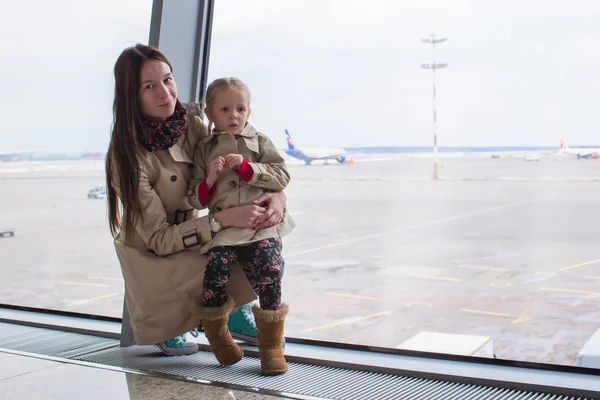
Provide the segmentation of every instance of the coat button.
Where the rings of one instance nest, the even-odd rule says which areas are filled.
[[[229,187],[234,188],[236,187],[236,182],[234,181],[230,181],[229,183]]]
[[[170,176],[172,177],[170,178],[172,182],[175,182],[177,180],[177,176],[176,175],[172,175],[174,176]]]
[[[194,168],[194,164],[192,163],[188,163],[188,169],[193,169]]]

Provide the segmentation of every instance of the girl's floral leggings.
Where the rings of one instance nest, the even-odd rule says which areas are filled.
[[[241,265],[245,274],[252,285],[259,298],[260,308],[264,310],[277,310],[281,302],[281,284],[284,268],[284,261],[282,255],[282,243],[281,238],[273,238],[237,246],[220,246],[210,249],[207,255],[208,259],[203,284],[203,302],[206,307],[218,307],[224,304],[227,298],[226,287],[231,275],[231,265],[238,261]]]

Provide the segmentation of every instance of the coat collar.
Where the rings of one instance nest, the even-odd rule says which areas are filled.
[[[179,162],[183,162],[188,163],[192,162],[191,158],[185,152],[183,147],[187,139],[187,134],[181,137],[175,145],[171,146],[168,150],[172,157],[174,161]],[[189,124],[188,127],[189,130]]]
[[[247,138],[251,138],[255,136],[256,136],[256,129],[248,122],[247,121],[246,125],[242,131],[238,134],[236,135],[241,136]],[[220,131],[214,130],[213,133],[215,135],[222,134],[231,133],[227,131]]]
[[[239,134],[235,135],[225,131],[213,131],[213,133],[202,140],[202,143],[208,143],[214,140],[218,143],[219,137],[225,135],[229,135],[242,137],[245,144],[248,149],[258,154],[259,152],[259,145],[257,139],[257,132],[255,128],[249,123],[247,123],[243,130]]]

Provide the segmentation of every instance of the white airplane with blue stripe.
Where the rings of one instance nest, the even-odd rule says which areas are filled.
[[[346,150],[341,148],[308,149],[300,149],[294,146],[290,134],[286,128],[285,131],[287,138],[288,149],[286,150],[286,154],[303,161],[306,165],[310,165],[314,160],[324,160],[326,164],[328,160],[333,159],[340,163],[346,163]]]
[[[569,155],[576,156],[578,159],[583,158],[587,159],[592,158],[598,159],[600,156],[600,148],[592,146],[584,147],[568,147],[562,139],[560,142],[560,149],[559,153],[567,154]]]

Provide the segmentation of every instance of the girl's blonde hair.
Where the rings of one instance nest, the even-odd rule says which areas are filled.
[[[249,87],[243,82],[239,79],[234,77],[228,77],[224,78],[220,78],[215,80],[209,84],[206,91],[206,95],[204,99],[204,108],[210,107],[215,96],[220,90],[228,88],[234,88],[245,92],[248,96],[248,101],[250,102],[251,93]],[[209,120],[209,134],[211,134],[213,125],[212,121]]]

